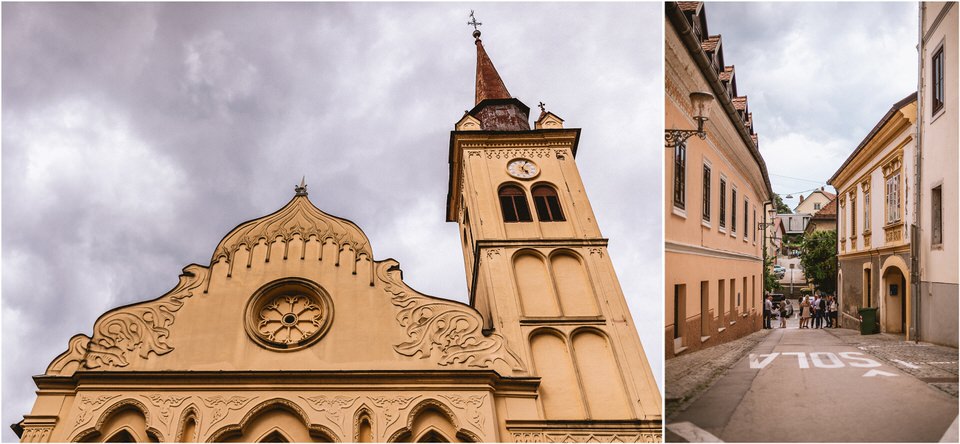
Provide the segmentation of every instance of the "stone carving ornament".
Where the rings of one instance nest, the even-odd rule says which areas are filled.
[[[482,319],[478,313],[466,306],[450,301],[420,295],[405,285],[399,278],[399,266],[395,260],[386,260],[378,265],[377,276],[386,286],[386,291],[392,294],[391,302],[400,309],[396,318],[410,340],[394,346],[394,350],[404,356],[414,357],[419,354],[421,359],[429,358],[436,352],[439,365],[446,366],[461,363],[471,367],[488,368],[499,360],[518,372],[524,369],[517,355],[508,349],[504,338],[495,332],[486,337],[481,333]]]
[[[230,411],[238,410],[244,407],[256,397],[234,396],[226,397],[218,395],[210,397],[201,397],[202,402],[205,404],[207,408],[212,409],[212,413],[209,424],[206,425],[207,434],[211,430],[213,426],[224,419],[228,415]]]
[[[195,264],[185,267],[177,286],[159,299],[119,308],[109,312],[96,321],[92,339],[80,333],[71,338],[67,350],[59,356],[47,367],[46,375],[69,375],[82,366],[93,370],[102,366],[111,367],[127,367],[132,359],[147,359],[151,353],[159,356],[173,351],[174,347],[168,343],[170,328],[175,320],[175,313],[184,305],[184,299],[191,297],[206,279],[208,269]]]
[[[245,328],[248,334],[255,342],[272,350],[285,351],[295,350],[311,345],[322,337],[330,327],[333,319],[333,302],[321,287],[309,280],[297,278],[286,278],[269,283],[256,292],[247,305],[245,317]]]

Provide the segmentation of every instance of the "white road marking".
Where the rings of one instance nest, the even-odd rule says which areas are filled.
[[[906,367],[913,369],[919,369],[920,367],[911,363],[896,359],[893,359],[892,361],[900,364]]]
[[[945,432],[939,442],[943,442],[954,443],[958,442],[958,418],[955,419],[949,428]]]
[[[814,352],[810,353],[810,357],[815,367],[822,368],[840,368],[846,366],[834,353],[826,352]],[[821,359],[821,356],[827,357],[830,362],[829,364],[825,362]]]
[[[888,372],[875,369],[873,369],[866,372],[866,373],[861,376],[865,377],[886,376],[899,376],[895,374]]]
[[[779,355],[779,353],[764,354],[756,355],[751,353],[749,356],[751,369],[761,369],[763,368]],[[757,359],[758,355],[760,357],[765,357],[762,361],[758,362]]]
[[[698,427],[690,422],[669,423],[666,427],[670,431],[680,436],[689,442],[709,442],[719,443],[724,442],[710,433]]]
[[[881,367],[880,363],[871,359],[864,357],[857,357],[853,355],[863,355],[863,353],[855,352],[839,352],[840,356],[848,360],[862,361],[859,363],[849,363],[853,367],[866,368],[870,368]]]
[[[804,369],[809,368],[809,364],[804,352],[785,352],[781,354],[785,355],[783,356],[790,355],[797,355],[799,368]]]

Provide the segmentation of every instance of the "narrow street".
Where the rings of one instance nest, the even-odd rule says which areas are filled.
[[[956,349],[915,347],[913,356],[885,355],[881,358],[874,354],[883,345],[857,346],[853,332],[845,330],[796,329],[797,321],[794,316],[786,329],[773,329],[703,393],[680,411],[668,418],[666,439],[670,442],[742,441],[747,442],[937,442],[947,438],[956,443],[958,406],[955,393],[957,360]],[[948,377],[924,378],[918,373],[924,364],[916,353],[931,353],[936,351],[942,355],[931,355],[935,362],[946,368]],[[946,383],[954,388],[939,389],[932,386],[928,382]],[[888,340],[889,345],[908,344],[902,341]]]

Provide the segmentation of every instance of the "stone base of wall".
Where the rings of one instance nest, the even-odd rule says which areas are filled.
[[[714,311],[710,311],[711,321],[706,333],[701,335],[701,317],[697,315],[687,320],[682,338],[682,348],[678,353],[674,345],[674,326],[667,326],[665,333],[665,355],[667,360],[679,355],[699,350],[740,338],[762,329],[762,314],[752,310],[749,314],[737,313],[732,316],[728,312],[722,322],[718,317],[712,316]]]

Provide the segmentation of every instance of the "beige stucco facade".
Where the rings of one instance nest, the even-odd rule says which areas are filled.
[[[477,107],[457,123],[451,135],[448,220],[460,224],[471,304],[424,295],[406,285],[396,259],[376,260],[369,240],[355,223],[325,213],[312,205],[303,182],[288,203],[274,213],[240,224],[222,239],[207,264],[188,264],[173,289],[156,299],[110,310],[96,321],[91,335],[78,333],[35,381],[39,391],[32,411],[18,425],[23,442],[132,440],[137,441],[328,441],[338,442],[429,441],[552,441],[653,442],[661,440],[661,398],[575,163],[580,129],[564,129],[560,117],[543,112],[533,128],[508,131],[498,125],[528,125],[525,105],[508,96],[478,40]],[[506,183],[534,197],[534,220],[507,222],[498,195]],[[543,220],[536,187],[551,186],[557,201],[547,199],[552,222]],[[506,108],[512,121],[499,119]]]
[[[911,327],[910,252],[910,230],[914,219],[913,196],[905,190],[913,181],[915,141],[916,94],[912,94],[893,106],[865,138],[828,182],[838,190],[837,205],[838,251],[838,295],[844,327],[858,328],[858,310],[863,307],[877,307],[881,331],[905,334],[909,340]]]
[[[920,84],[918,119],[920,123],[919,148],[919,186],[914,187],[917,193],[919,242],[915,250],[919,257],[919,268],[917,275],[920,282],[918,302],[919,338],[925,341],[958,346],[958,240],[957,235],[960,231],[957,202],[958,188],[958,77],[957,69],[958,44],[958,6],[956,2],[924,2],[921,3]],[[934,57],[939,54],[943,57],[943,76],[934,82]],[[942,82],[942,105],[934,104],[934,89],[937,82]]]
[[[746,98],[737,96],[733,68],[723,66],[720,36],[708,36],[703,5],[667,3],[666,8],[665,49],[665,121],[667,129],[696,129],[689,93],[706,90],[716,97],[709,120],[705,124],[706,138],[689,137],[683,150],[668,142],[665,148],[664,190],[665,254],[665,346],[667,359],[681,353],[715,345],[750,333],[761,328],[763,281],[763,251],[764,231],[758,224],[764,222],[765,204],[769,201],[770,189],[765,167],[756,147],[756,137],[751,128],[752,118],[746,107]],[[692,30],[695,25],[700,35]]]
[[[794,214],[815,214],[825,207],[835,196],[823,190],[815,190],[805,197],[800,197],[801,200],[794,209]]]

